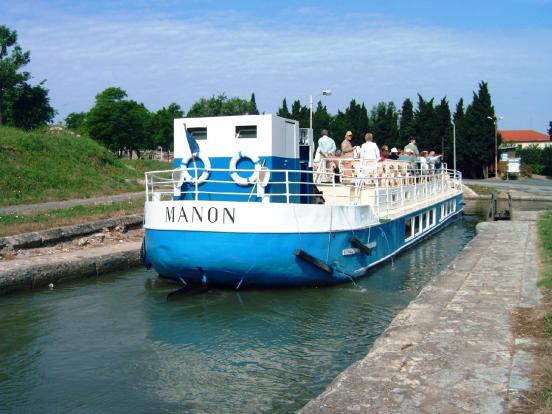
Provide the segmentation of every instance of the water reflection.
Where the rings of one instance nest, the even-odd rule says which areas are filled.
[[[339,372],[366,354],[370,346],[397,313],[406,306],[438,271],[445,267],[474,234],[475,218],[466,218],[458,221],[404,254],[381,266],[356,283],[327,288],[266,291],[214,291],[170,301],[165,298],[176,286],[156,279],[152,272],[137,270],[96,280],[89,280],[46,291],[11,296],[0,300],[0,313],[8,316],[14,308],[18,316],[5,318],[0,323],[0,338],[9,338],[10,347],[0,346],[0,411],[16,412],[199,412],[294,412],[324,389]]]

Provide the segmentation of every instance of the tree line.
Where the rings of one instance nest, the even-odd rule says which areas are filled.
[[[160,147],[167,150],[173,150],[173,119],[184,117],[185,113],[178,104],[172,103],[157,111],[151,112],[141,103],[128,99],[127,92],[117,87],[109,87],[96,96],[94,107],[87,112],[72,113],[67,116],[65,123],[67,127],[77,132],[88,135],[95,140],[100,142],[120,156],[124,150],[134,151],[140,154],[140,150]],[[191,117],[233,115],[244,114],[258,114],[254,92],[249,101],[237,97],[229,98],[224,94],[214,95],[210,98],[202,98],[192,105],[186,116]]]
[[[446,96],[436,103],[435,98],[427,99],[418,94],[416,104],[409,98],[405,99],[399,110],[393,102],[380,102],[369,110],[364,104],[352,99],[344,111],[338,110],[336,115],[329,114],[326,106],[319,100],[313,113],[313,130],[316,142],[323,129],[328,129],[338,145],[349,130],[353,132],[353,145],[361,145],[364,141],[365,132],[372,132],[378,145],[401,148],[406,145],[411,137],[415,137],[419,148],[443,153],[447,162],[452,166],[453,157],[453,131],[455,126],[456,138],[457,168],[469,177],[479,177],[488,175],[487,166],[491,165],[494,158],[495,132],[494,122],[496,118],[487,82],[480,82],[478,91],[473,93],[472,102],[465,109],[463,99],[459,100],[452,115]],[[290,110],[285,97],[276,114],[299,121],[301,127],[309,127],[310,119],[310,110],[298,100],[293,101]]]

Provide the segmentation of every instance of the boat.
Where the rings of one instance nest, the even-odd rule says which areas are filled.
[[[315,286],[332,285],[363,277],[374,267],[441,229],[463,212],[462,173],[449,170],[445,163],[439,168],[425,168],[408,161],[371,161],[359,159],[325,158],[316,163],[312,129],[299,127],[298,121],[267,114],[174,119],[174,169],[147,172],[142,257],[146,266],[154,268],[160,276],[178,281],[184,285],[227,288]]]

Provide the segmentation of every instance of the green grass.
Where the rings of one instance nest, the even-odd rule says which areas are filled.
[[[90,197],[143,190],[144,186],[138,181],[144,178],[143,171],[158,169],[171,169],[171,164],[157,161],[143,160],[121,161],[104,147],[89,138],[66,135],[48,135],[43,132],[27,132],[12,128],[0,126],[0,206],[12,205]]]
[[[552,289],[552,209],[543,214],[539,223],[539,232],[542,245],[542,261],[543,265],[542,274],[540,285],[548,289]]]
[[[467,186],[479,195],[487,195],[498,194],[498,190],[495,188],[489,187],[473,184],[468,184],[470,185],[465,185]]]
[[[137,213],[143,213],[144,199],[108,204],[82,206],[77,206],[69,208],[49,210],[45,212],[21,214],[9,214],[0,216],[0,237],[32,231],[34,231],[89,221],[122,216]]]

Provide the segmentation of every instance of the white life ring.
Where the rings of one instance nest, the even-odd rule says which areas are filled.
[[[245,153],[240,151],[230,160],[229,169],[231,171],[230,175],[233,181],[237,184],[241,186],[248,186],[254,184],[258,180],[261,167],[260,160],[258,156]],[[239,161],[244,158],[250,159],[254,163],[254,170],[252,174],[247,178],[240,176],[237,172],[237,165]]]
[[[193,184],[201,184],[207,180],[210,175],[211,168],[211,164],[209,159],[210,158],[206,156],[202,158],[200,157],[195,157],[195,163],[200,159],[202,160],[204,165],[202,174],[198,177],[192,177],[188,171],[187,164],[194,159],[190,156],[189,160],[182,162],[179,170],[182,178],[183,176],[183,181],[190,182]]]

